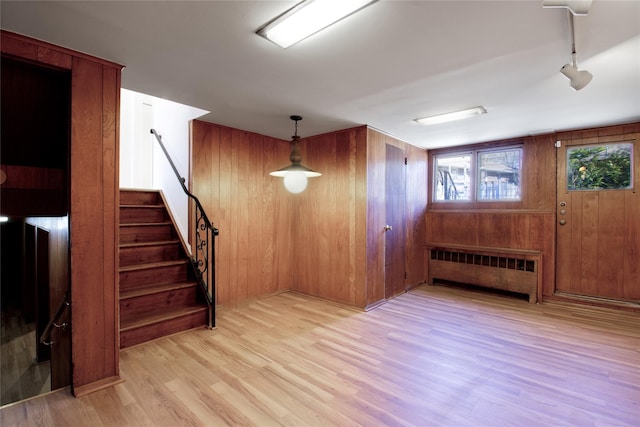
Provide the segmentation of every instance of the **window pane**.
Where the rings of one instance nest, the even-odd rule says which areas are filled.
[[[436,156],[434,160],[435,166],[435,178],[434,201],[463,200],[470,200],[470,174],[471,154],[469,153],[450,156]]]
[[[632,157],[632,143],[617,143],[615,144],[607,144],[573,147],[567,149],[567,182],[568,190],[592,190],[615,189],[631,189],[632,175],[631,161]]]
[[[478,200],[520,200],[521,196],[521,158],[522,150],[519,146],[505,149],[483,152],[478,152]]]

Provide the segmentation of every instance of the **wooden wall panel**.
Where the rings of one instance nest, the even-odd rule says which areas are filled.
[[[522,144],[523,148],[523,163],[522,176],[523,194],[521,202],[432,203],[429,190],[429,205],[426,216],[426,239],[428,243],[457,244],[473,246],[541,251],[543,256],[542,267],[543,295],[552,295],[554,288],[555,266],[555,184],[556,168],[555,135],[543,135],[520,140],[500,141],[475,145],[468,147],[474,149],[488,146]],[[433,157],[440,150],[432,150],[429,154],[429,167],[432,171]],[[433,177],[429,176],[429,188],[431,190]]]
[[[200,200],[211,220],[221,233],[216,240],[216,267],[217,305],[233,307],[249,299],[289,289],[289,258],[291,251],[291,201],[280,180],[267,174],[287,164],[289,153],[289,144],[283,141],[239,130],[194,120],[192,124],[192,191]]]
[[[384,222],[384,177],[385,143],[401,147],[410,159],[407,177],[413,193],[407,199],[407,247],[412,253],[406,260],[408,276],[407,283],[416,284],[424,281],[424,225],[426,165],[426,152],[364,126],[307,138],[300,141],[302,163],[321,172],[322,177],[310,179],[307,190],[300,194],[290,194],[283,187],[282,180],[267,174],[288,164],[290,146],[288,142],[194,120],[192,124],[193,189],[220,230],[216,255],[218,305],[235,306],[251,298],[288,289],[346,304],[364,308],[384,300],[384,249],[382,237]]]
[[[117,374],[119,370],[118,365],[117,307],[115,296],[117,292],[115,247],[117,211],[117,175],[116,160],[117,142],[113,115],[118,109],[112,92],[105,94],[103,84],[103,65],[79,57],[73,60],[72,77],[71,188],[71,237],[72,241],[71,258],[72,300],[72,348],[74,365],[73,384],[76,393],[88,385]],[[75,240],[74,236],[91,236]],[[105,105],[110,105],[109,110],[105,110]]]
[[[407,260],[406,268],[407,274],[407,285],[410,287],[426,281],[426,252],[424,248],[424,238],[426,231],[425,217],[427,205],[428,182],[427,171],[428,156],[427,151],[407,144],[406,153],[408,160],[406,189],[407,233],[406,238],[407,246],[405,252]]]
[[[70,289],[69,266],[69,223],[67,215],[62,217],[31,217],[26,219],[26,223],[45,229],[49,232],[49,314],[54,314],[64,299],[65,293]],[[55,330],[54,343],[52,350],[53,356],[51,364],[51,389],[54,390],[71,385],[71,342],[68,330]],[[59,322],[70,322],[68,309]]]
[[[366,251],[367,269],[366,292],[366,305],[370,306],[384,300],[385,295],[384,242],[384,227],[386,223],[385,190],[385,176],[386,172],[385,163],[386,154],[385,141],[385,135],[372,129],[368,129],[367,136],[367,207],[366,230],[367,236]]]
[[[322,173],[322,177],[310,179],[308,188],[304,193],[294,196],[296,215],[299,219],[294,228],[294,251],[292,260],[295,274],[292,288],[300,292],[351,305],[363,307],[365,283],[364,270],[357,263],[364,258],[365,244],[358,245],[363,236],[360,227],[364,227],[364,199],[358,195],[360,181],[364,179],[366,163],[366,128],[360,127],[304,139],[301,144],[303,164]]]
[[[118,154],[120,65],[2,30],[1,50],[5,54],[42,64],[72,70],[70,173],[70,240],[72,244],[70,255],[70,273],[72,301],[72,359],[73,367],[72,390],[78,396],[119,381],[118,315],[116,297],[118,291],[117,276],[118,171],[117,162]]]

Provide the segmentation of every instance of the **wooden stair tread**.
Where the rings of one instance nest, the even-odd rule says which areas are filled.
[[[121,229],[123,227],[134,227],[149,226],[168,225],[172,225],[172,221],[162,221],[160,222],[139,223],[121,223],[120,225]]]
[[[189,260],[185,258],[182,259],[156,262],[151,263],[139,264],[121,267],[119,268],[119,272],[124,272],[140,270],[156,268],[164,267],[177,266],[189,263]]]
[[[147,191],[121,189],[120,207],[120,223],[119,256],[121,264],[119,268],[120,280],[119,298],[120,314],[120,348],[125,348],[165,336],[206,325],[209,317],[209,306],[202,297],[204,296],[189,264],[193,262],[184,243],[180,238],[176,225],[160,191],[156,190]]]
[[[175,244],[179,244],[180,240],[176,239],[167,240],[142,242],[130,242],[118,244],[120,248],[136,248],[147,247],[167,245]]]
[[[148,286],[126,290],[120,291],[120,301],[125,300],[131,298],[165,292],[173,290],[177,290],[192,287],[197,285],[197,282],[193,281],[189,281],[187,282],[181,282]]]
[[[150,312],[134,316],[128,319],[122,319],[120,331],[125,332],[134,329],[185,316],[207,310],[208,309],[206,305],[192,305],[192,306],[168,309],[164,308],[158,310],[154,312]]]

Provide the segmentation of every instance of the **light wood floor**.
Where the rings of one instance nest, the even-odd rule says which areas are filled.
[[[121,374],[126,382],[76,400],[67,391],[54,393],[1,409],[0,425],[95,426],[175,426],[179,425],[330,426],[637,426],[640,422],[640,315],[583,306],[577,307],[557,303],[534,305],[522,300],[466,290],[422,286],[370,312],[360,312],[290,292],[258,300],[236,310],[219,311],[218,330],[197,330],[128,349],[121,353]]]

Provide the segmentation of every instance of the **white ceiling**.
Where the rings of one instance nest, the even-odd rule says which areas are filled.
[[[298,132],[304,137],[365,124],[417,146],[434,148],[640,120],[640,1],[595,0],[587,16],[575,16],[576,42],[579,68],[591,71],[594,80],[582,91],[573,91],[559,69],[570,60],[571,46],[567,10],[542,8],[542,1],[380,1],[286,50],[254,34],[260,26],[294,5],[298,1],[0,1],[0,27],[123,64],[122,87],[211,111],[202,120],[288,140],[294,132],[290,114],[303,115]],[[427,127],[414,124],[414,118],[462,109],[483,104],[489,114],[461,121]]]

